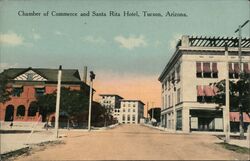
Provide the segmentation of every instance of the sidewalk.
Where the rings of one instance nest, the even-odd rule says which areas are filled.
[[[31,133],[24,133],[0,134],[1,145],[0,149],[1,154],[3,154],[14,151],[24,148],[29,147],[30,144],[36,144],[49,141],[53,141],[57,140],[54,135],[53,131],[49,130],[49,131],[36,132],[31,135],[29,134]]]
[[[193,135],[191,134],[204,135],[214,135],[216,136],[221,135],[225,135],[225,133],[223,132],[209,132],[197,131],[193,131],[189,133],[183,133],[182,131],[178,131],[174,132],[173,130],[164,128],[164,127],[153,126],[149,124],[142,124],[140,125],[146,126],[150,128],[156,129],[164,132],[171,133],[178,133],[189,134]],[[236,145],[241,147],[245,147],[250,149],[250,140],[245,140],[247,139],[243,140],[235,139],[231,138],[229,142],[229,144]],[[239,133],[230,133],[230,136],[239,136]],[[224,142],[224,140],[218,140],[215,142]],[[244,136],[247,136],[247,133],[244,133]]]
[[[21,128],[23,129],[18,128],[8,129],[7,128],[5,129],[11,132],[10,133],[4,133],[0,134],[0,154],[4,154],[21,149],[29,147],[29,145],[34,144],[38,144],[43,142],[59,140],[57,138],[56,140],[54,133],[54,129],[50,129],[48,130],[39,128],[34,130],[36,131],[34,132],[31,136],[29,131],[32,129],[28,128],[30,129]],[[75,131],[88,132],[88,129],[59,129],[59,136],[65,136],[65,133],[68,131]],[[106,127],[96,128],[91,129],[94,131],[103,131],[109,129],[114,128],[120,124],[115,124]],[[19,133],[23,131],[28,131],[28,133]],[[12,131],[13,131],[12,134],[11,131]]]

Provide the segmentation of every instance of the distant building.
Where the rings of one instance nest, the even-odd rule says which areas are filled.
[[[104,107],[109,110],[113,117],[117,120],[119,120],[120,112],[120,100],[123,99],[121,96],[114,94],[100,94],[101,97],[100,104]]]
[[[136,124],[140,123],[140,119],[142,119],[144,114],[144,105],[145,105],[142,101],[138,100],[121,100],[121,104],[120,115],[119,123],[130,124]]]
[[[218,105],[213,102],[213,97],[217,89],[210,83],[220,82],[218,81],[225,79],[228,74],[231,80],[237,80],[239,77],[239,69],[241,68],[243,72],[250,74],[249,64],[250,60],[250,38],[242,38],[242,63],[241,67],[239,66],[238,49],[238,38],[212,37],[198,37],[182,36],[181,40],[177,43],[176,50],[158,79],[162,85],[161,97],[162,101],[161,121],[162,125],[168,129],[173,129],[180,130],[184,132],[197,131],[223,131],[223,109],[217,109]],[[226,70],[225,43],[228,43],[228,51],[229,71]]]
[[[4,70],[1,74],[5,74],[8,78],[12,94],[10,97],[11,99],[4,103],[0,103],[0,121],[22,121],[26,122],[33,121],[39,121],[39,116],[43,116],[40,121],[46,121],[46,115],[35,106],[36,96],[52,93],[57,90],[57,83],[58,69],[33,68],[29,68],[12,68]],[[89,86],[81,81],[80,76],[78,70],[74,69],[62,69],[62,79],[61,83],[63,87],[66,87],[71,89],[78,90],[83,89],[83,90],[87,97],[89,97]]]

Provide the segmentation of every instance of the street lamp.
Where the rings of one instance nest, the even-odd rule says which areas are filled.
[[[238,42],[239,46],[238,50],[239,62],[239,80],[241,80],[242,76],[242,68],[241,70],[242,59],[241,54],[242,56],[241,46],[241,42],[242,38],[241,33],[241,29],[248,23],[249,23],[250,20],[245,21],[242,25],[239,25],[238,29],[234,32],[236,33],[238,32],[239,33],[238,38],[239,39]],[[243,122],[243,116],[242,105],[241,101],[242,93],[240,89],[239,91],[239,95],[238,99],[239,103],[238,107],[239,105],[240,115],[240,139],[244,139],[244,135]]]
[[[91,115],[92,101],[92,91],[93,81],[95,78],[95,73],[94,75],[93,71],[90,71],[90,88],[89,103],[89,109],[88,124],[88,131],[92,130],[91,129]]]

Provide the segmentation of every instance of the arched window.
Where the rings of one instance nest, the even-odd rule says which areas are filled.
[[[25,106],[23,105],[21,105],[17,107],[17,111],[16,116],[25,116]]]
[[[35,116],[37,111],[38,111],[38,108],[36,102],[31,102],[28,110],[28,116]]]
[[[5,114],[5,121],[13,121],[14,113],[14,106],[13,105],[9,105],[6,107]]]

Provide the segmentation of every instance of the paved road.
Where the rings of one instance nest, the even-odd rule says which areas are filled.
[[[249,156],[245,155],[239,154],[224,149],[219,145],[215,144],[217,138],[213,136],[188,134],[173,134],[162,132],[161,131],[138,125],[123,125],[109,130],[101,131],[97,131],[89,133],[85,132],[78,132],[72,131],[67,134],[68,136],[65,140],[65,144],[47,147],[45,150],[35,152],[28,156],[23,156],[16,159],[20,161],[35,160],[109,160],[118,160],[122,159],[129,160],[162,160],[160,159],[171,160],[175,159],[180,160],[187,160],[196,159],[200,160],[204,159],[213,160],[232,160],[239,159],[247,160]]]

